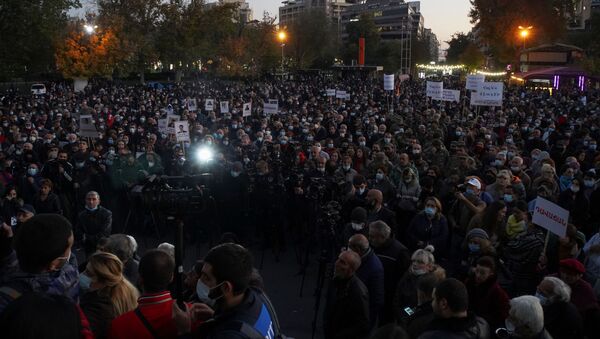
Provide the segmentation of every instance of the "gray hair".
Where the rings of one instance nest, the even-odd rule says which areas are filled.
[[[433,254],[434,248],[433,246],[429,245],[424,249],[418,249],[412,254],[411,259],[412,260],[421,259],[428,264],[435,264],[435,258]]]
[[[89,191],[88,193],[87,191],[86,197],[93,195],[97,197],[98,199],[100,198],[99,194],[95,191]]]
[[[378,220],[369,224],[369,229],[377,232],[383,235],[386,239],[390,237],[391,233],[391,229],[384,221]]]
[[[565,302],[569,302],[571,299],[571,288],[564,282],[560,279],[556,277],[545,277],[543,280],[548,282],[552,284],[553,288],[552,292],[555,300]]]
[[[134,244],[130,239],[130,236],[123,234],[114,234],[107,238],[107,243],[103,246],[102,250],[113,254],[117,256],[124,263],[125,263],[132,258],[135,252],[138,243]]]
[[[510,305],[509,316],[515,327],[515,333],[520,337],[531,337],[540,333],[544,328],[544,318],[543,309],[537,297],[528,295],[517,297],[510,300]]]

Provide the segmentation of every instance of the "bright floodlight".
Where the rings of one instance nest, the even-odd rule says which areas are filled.
[[[94,32],[97,27],[98,26],[94,25],[85,24],[84,27],[84,29],[87,34],[91,34],[94,33]]]
[[[284,31],[279,31],[278,34],[278,39],[282,42],[286,40],[287,36],[286,32]]]
[[[197,160],[202,163],[210,162],[213,158],[213,150],[208,147],[205,146],[198,149],[196,154],[197,156]]]

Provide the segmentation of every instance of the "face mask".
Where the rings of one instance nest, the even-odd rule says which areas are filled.
[[[34,176],[38,173],[38,169],[36,168],[29,168],[28,170],[28,174],[32,176]]]
[[[233,171],[229,172],[231,173],[232,177],[236,178],[237,177],[240,175],[240,172]]]
[[[343,165],[342,167],[344,171],[349,171],[350,169],[350,165]]]
[[[536,292],[535,297],[539,299],[541,305],[544,306],[548,305],[549,303],[549,299],[545,296],[538,292]]]
[[[213,287],[215,288],[210,289],[207,296],[208,296],[209,300],[210,300],[214,303],[216,303],[217,300],[221,299],[224,295],[222,291],[220,290],[220,286],[224,284],[224,282],[223,282]]]
[[[595,151],[597,148],[597,144],[590,144],[589,147],[590,150]]]
[[[434,216],[436,212],[436,208],[430,207],[426,207],[424,210],[425,214],[430,217]]]
[[[584,180],[584,185],[589,188],[594,187],[595,183],[595,181],[593,180]]]
[[[469,243],[468,245],[469,251],[475,253],[480,251],[480,245],[478,244]]]
[[[383,180],[384,178],[384,174],[382,173],[377,173],[376,176],[376,180],[379,181]]]
[[[214,305],[214,301],[213,300],[209,298],[210,288],[207,286],[199,279],[197,282],[196,290],[197,296],[201,302],[205,303],[212,307]]]
[[[223,141],[223,145],[226,146],[230,145],[229,144],[229,142],[230,141],[227,140]]]
[[[508,203],[512,202],[513,200],[513,196],[509,194],[505,194],[504,197],[504,201]]]
[[[424,269],[418,269],[414,267],[416,266],[412,266],[411,269],[412,273],[417,276],[420,276],[425,274],[428,272]]]
[[[317,168],[318,171],[322,173],[325,172],[325,168],[323,167],[319,167],[321,168]]]
[[[571,185],[570,188],[571,191],[575,193],[579,192],[580,188],[579,186]]]
[[[362,230],[363,229],[363,225],[365,224],[362,223],[351,223],[351,226],[353,230],[358,231]]]
[[[366,142],[362,141],[361,142],[360,140],[359,145],[362,147],[366,146]]]
[[[473,190],[474,189],[468,188],[467,188],[465,192],[467,195],[473,195],[475,194]]]
[[[152,167],[156,164],[154,162],[148,161],[148,167]]]
[[[521,168],[519,167],[517,167],[513,166],[512,168],[511,166],[511,170],[513,173],[517,173],[520,172]]]
[[[384,142],[386,143],[390,143],[391,141],[391,139],[389,138],[384,138]]]
[[[494,165],[499,167],[500,166],[504,165],[503,164],[503,161],[498,159],[496,161],[495,159]]]
[[[359,188],[358,191],[359,195],[361,195],[365,192],[365,188]]]
[[[92,282],[90,277],[83,273],[79,275],[79,280],[80,288],[85,291],[90,289],[91,282]]]
[[[96,211],[98,208],[98,206],[94,207],[95,208],[91,208],[87,206],[85,207],[86,209],[87,210],[91,212]]]

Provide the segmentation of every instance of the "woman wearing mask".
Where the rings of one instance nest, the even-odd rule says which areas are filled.
[[[112,320],[116,317],[127,312],[134,310],[137,306],[138,291],[123,275],[123,265],[119,258],[111,253],[101,252],[97,252],[90,257],[85,272],[80,275],[80,285],[84,293],[81,298],[80,304],[83,311],[90,322],[90,325],[97,338],[105,338]]]
[[[387,175],[387,167],[382,165],[377,168],[374,180],[371,183],[371,187],[381,191],[383,195],[384,204],[389,205],[395,197],[396,190],[394,186],[389,179]]]
[[[487,256],[496,257],[496,252],[491,243],[490,238],[487,232],[480,228],[474,228],[467,233],[460,255],[456,260],[456,266],[455,276],[460,280],[464,280],[470,273],[475,266],[477,260],[483,256]]]
[[[446,253],[446,248],[448,240],[448,225],[446,217],[442,213],[442,203],[435,197],[428,197],[424,203],[424,210],[417,214],[411,221],[408,227],[406,236],[407,242],[412,250],[426,247],[428,245],[432,245],[436,250],[439,257],[444,257]]]
[[[398,283],[394,297],[393,307],[397,319],[401,319],[405,308],[417,306],[418,302],[417,297],[417,282],[419,277],[427,273],[435,271],[437,267],[433,253],[434,251],[434,246],[428,245],[423,249],[419,249],[414,252],[411,257],[411,265],[407,271],[404,274]]]

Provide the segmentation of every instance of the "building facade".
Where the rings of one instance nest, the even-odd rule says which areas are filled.
[[[345,8],[359,2],[358,0],[285,0],[279,8],[279,23],[280,27],[289,26],[293,21],[297,19],[299,15],[305,11],[312,10],[323,10],[329,18],[335,21],[341,21],[341,15]]]

